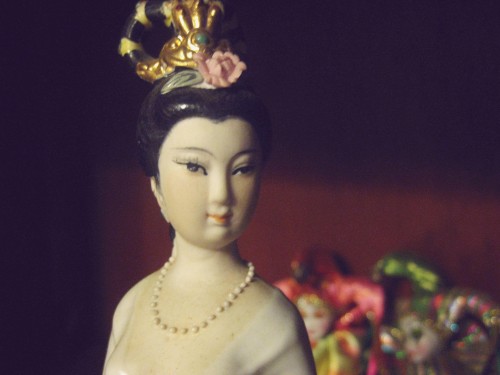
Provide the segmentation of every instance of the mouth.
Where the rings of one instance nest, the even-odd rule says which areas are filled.
[[[223,215],[209,214],[206,216],[217,224],[227,224],[230,220],[232,216],[231,212]]]

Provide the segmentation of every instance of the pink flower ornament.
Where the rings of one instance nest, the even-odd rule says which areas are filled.
[[[226,52],[216,51],[211,57],[207,57],[205,54],[199,53],[195,54],[193,58],[198,64],[198,69],[207,83],[217,87],[227,87],[236,82],[243,72],[247,67],[245,63],[241,61],[238,56],[230,52]]]

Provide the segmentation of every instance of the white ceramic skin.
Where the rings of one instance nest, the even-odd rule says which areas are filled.
[[[175,250],[179,252],[176,263],[182,262],[182,256],[187,252],[194,255],[200,252],[205,259],[207,255],[214,256],[213,250],[229,253],[235,249],[237,239],[246,228],[255,209],[258,196],[262,165],[260,148],[250,125],[239,119],[234,118],[218,123],[202,118],[190,118],[180,122],[174,127],[161,148],[159,163],[159,171],[160,181],[151,180],[152,189],[166,220],[170,222],[176,230]]]
[[[176,230],[173,249],[175,261],[166,273],[159,299],[160,318],[168,324],[180,327],[189,327],[200,323],[220,305],[231,291],[245,279],[248,269],[238,253],[237,240],[246,228],[254,212],[258,198],[262,165],[262,153],[251,125],[238,118],[230,118],[217,123],[205,118],[194,117],[183,120],[174,126],[162,145],[159,160],[159,181],[151,178],[151,187],[165,218]],[[172,334],[152,324],[150,301],[158,274],[158,270],[134,286],[122,300],[116,310],[104,370],[105,375],[166,374],[249,374],[258,370],[259,363],[272,363],[274,354],[289,352],[294,358],[275,358],[281,373],[284,364],[290,368],[289,374],[314,374],[314,367],[306,334],[298,313],[281,295],[277,298],[275,289],[257,277],[227,311],[196,334]],[[267,304],[273,308],[268,311],[278,322],[263,315],[261,311]],[[256,320],[258,330],[253,333]],[[264,341],[271,347],[266,348]]]

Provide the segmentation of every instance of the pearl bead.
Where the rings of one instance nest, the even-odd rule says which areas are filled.
[[[254,274],[254,267],[252,263],[247,263],[248,270],[244,282],[240,283],[233,291],[228,294],[228,298],[220,305],[216,309],[216,313],[208,316],[207,320],[202,321],[199,325],[193,325],[190,329],[186,328],[178,328],[174,326],[169,326],[161,321],[159,306],[159,293],[161,292],[166,273],[175,260],[175,259],[172,255],[161,269],[152,294],[151,310],[154,317],[153,322],[161,329],[173,334],[180,332],[181,334],[194,333],[198,333],[200,329],[208,327],[210,321],[214,321],[217,317],[217,315],[221,314],[228,309],[237,298],[252,281]]]

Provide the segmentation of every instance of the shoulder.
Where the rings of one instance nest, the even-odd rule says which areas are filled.
[[[149,285],[150,275],[136,284],[122,297],[115,310],[113,317],[111,333],[109,338],[105,362],[105,366],[106,366],[119,341],[120,341],[125,334],[128,325],[131,320],[135,310],[136,310],[137,300],[144,291],[146,285]]]
[[[256,287],[257,291],[260,295],[261,305],[261,313],[265,315],[267,314],[271,314],[280,321],[287,325],[292,324],[297,324],[301,326],[303,325],[303,321],[295,305],[277,288],[262,280],[258,279],[256,283]]]
[[[262,302],[260,308],[247,331],[246,340],[246,355],[251,356],[252,364],[259,367],[253,370],[258,373],[269,374],[314,374],[314,365],[310,346],[303,320],[294,304],[289,301],[281,291],[261,280],[256,280],[256,286]]]
[[[112,326],[113,335],[116,339],[122,336],[124,331],[134,312],[137,304],[137,299],[142,296],[153,278],[153,274],[146,277],[134,285],[122,298],[118,304],[116,308],[113,317],[113,321]]]

